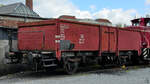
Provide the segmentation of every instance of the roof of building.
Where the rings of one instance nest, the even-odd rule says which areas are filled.
[[[26,6],[22,3],[15,3],[13,4],[7,5],[0,7],[0,14],[2,14],[16,16],[30,17],[35,17],[39,18],[40,16],[28,7]]]

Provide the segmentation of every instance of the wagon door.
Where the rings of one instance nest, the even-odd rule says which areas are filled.
[[[41,31],[29,31],[25,32],[19,32],[18,35],[19,38],[18,39],[19,43],[18,41],[19,49],[22,50],[41,50],[44,46],[44,39],[43,41],[44,37],[43,32]]]
[[[101,53],[108,52],[109,50],[109,39],[108,35],[109,37],[108,31],[109,33],[109,29],[106,27],[101,27],[101,42],[100,40],[101,44],[100,46],[101,48]]]
[[[113,53],[116,52],[117,46],[117,33],[115,28],[109,28],[109,51]]]
[[[101,48],[101,53],[112,53],[116,52],[116,49],[117,45],[116,47],[117,43],[117,36],[116,38],[117,34],[116,29],[107,27],[101,27],[101,42],[100,40],[101,44],[100,46]]]

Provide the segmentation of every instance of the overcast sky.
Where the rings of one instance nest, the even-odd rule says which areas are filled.
[[[38,13],[40,16],[45,17],[51,18],[53,17],[55,18],[61,15],[73,15],[77,17],[78,18],[87,18],[92,19],[101,18],[105,18],[111,20],[113,23],[114,24],[120,23],[125,24],[130,24],[130,20],[136,17],[140,17],[143,16],[143,18],[146,14],[150,14],[150,0],[34,0],[34,11]],[[15,3],[17,2],[21,2],[23,3],[26,1],[24,0],[0,0],[0,4],[5,4],[3,5]]]

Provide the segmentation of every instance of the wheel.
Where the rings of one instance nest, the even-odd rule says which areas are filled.
[[[26,57],[27,57],[27,63],[28,65],[32,65],[33,63],[33,56],[31,52],[29,52]]]
[[[27,57],[26,60],[27,58],[27,63],[31,69],[32,70],[37,72],[38,71],[38,67],[42,67],[39,65],[38,59],[37,59],[33,57],[33,53],[31,52],[29,52],[26,57]]]
[[[132,64],[131,57],[132,56],[126,56],[128,57],[122,56],[119,57],[120,64],[121,66],[124,65],[131,65]]]
[[[73,74],[77,71],[78,67],[78,62],[76,61],[72,61],[68,60],[71,58],[67,58],[64,63],[64,68],[67,73],[67,74],[72,75]]]

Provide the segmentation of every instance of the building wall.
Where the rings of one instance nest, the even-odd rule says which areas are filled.
[[[18,23],[31,22],[40,21],[44,19],[33,18],[29,18],[17,17],[4,16],[0,16],[0,26],[3,27],[13,28],[17,28],[18,27]]]
[[[17,31],[18,30],[14,29],[0,28],[0,41],[2,41],[2,43],[3,45],[3,41],[7,41],[6,44],[10,47],[8,48],[12,48],[10,49],[16,51],[17,49]],[[0,43],[1,43],[1,42],[0,42]]]
[[[6,63],[7,60],[5,58],[5,53],[9,52],[10,47],[9,44],[9,35],[11,35],[11,36],[13,40],[13,42],[14,40],[16,44],[17,39],[16,34],[9,34],[10,32],[13,33],[11,32],[16,32],[16,30],[9,31],[11,30],[8,29],[0,28],[0,75],[4,75],[4,74],[16,72],[20,70],[19,68],[23,68],[23,66],[21,65],[17,65],[13,64],[15,65],[10,65]]]
[[[10,52],[10,47],[11,49],[11,50],[16,51],[17,49],[17,27],[18,23],[23,22],[31,22],[44,20],[45,19],[27,18],[18,17],[2,16],[0,14],[0,75],[3,74],[12,73],[18,71],[19,71],[26,68],[26,66],[24,65],[16,65],[16,64],[14,65],[10,64],[12,65],[6,64],[5,56],[5,53]],[[12,39],[12,48],[11,48],[9,40],[11,37]]]
[[[0,40],[0,76],[3,75],[7,74],[12,73],[18,72],[26,69],[26,66],[25,65],[17,64],[9,64],[5,63],[8,61],[5,59],[5,53],[8,52],[9,52],[9,44],[8,46],[9,42],[8,40]]]

